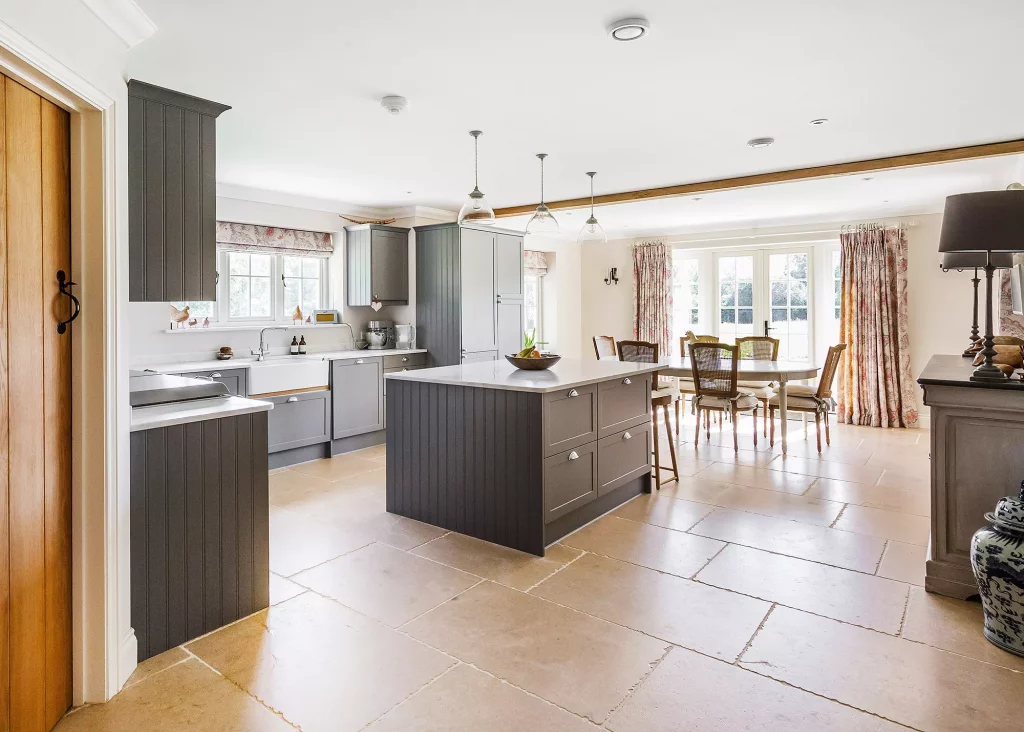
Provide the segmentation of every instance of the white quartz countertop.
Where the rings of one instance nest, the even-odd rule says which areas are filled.
[[[564,358],[548,370],[531,371],[518,369],[505,360],[474,363],[393,373],[384,375],[389,379],[462,386],[542,393],[547,393],[613,379],[646,374],[657,370],[667,364],[634,363],[611,360],[591,360]]]
[[[214,359],[198,361],[169,362],[153,364],[139,364],[131,366],[131,370],[142,371],[164,374],[172,374],[245,368],[245,370],[258,362],[253,358],[247,356],[223,360]],[[293,360],[331,360],[379,357],[389,355],[403,355],[419,353],[425,353],[427,349],[388,349],[376,350],[365,349],[361,350],[345,350],[308,353],[304,355],[272,355],[263,363]]]
[[[140,407],[136,407],[131,410],[131,432],[234,416],[273,409],[271,402],[232,396],[200,399],[190,401]]]

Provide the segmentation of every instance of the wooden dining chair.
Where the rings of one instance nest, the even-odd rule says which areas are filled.
[[[671,422],[669,416],[669,407],[675,405],[677,422],[679,417],[678,408],[680,394],[673,388],[661,388],[655,371],[652,375],[652,411],[654,466],[655,485],[660,489],[661,484],[670,480],[678,481],[679,477]],[[618,341],[618,351],[619,359],[624,362],[657,363],[659,359],[659,344],[642,341]],[[657,412],[661,407],[667,432],[672,472],[673,477],[664,481],[660,481],[660,445]]]
[[[744,359],[777,361],[780,342],[781,340],[765,336],[750,336],[735,339],[739,350],[739,359]],[[763,435],[768,436],[769,401],[774,394],[774,382],[752,381],[740,381],[738,385],[741,391],[752,394],[761,402],[762,407]]]
[[[720,341],[718,336],[710,335],[697,335],[691,330],[687,330],[685,335],[680,337],[680,355],[684,357],[688,355],[688,343],[705,342],[715,343]],[[688,396],[694,396],[696,392],[692,378],[686,377],[678,377],[679,390],[683,400]],[[677,433],[682,429],[677,415]]]
[[[616,359],[616,346],[614,338],[610,336],[602,336],[593,336],[593,342],[596,356],[598,360],[607,359]]]
[[[817,434],[817,451],[821,453],[821,422],[824,417],[826,444],[830,446],[829,421],[829,414],[836,404],[832,396],[832,387],[843,352],[847,348],[846,344],[841,343],[829,348],[817,385],[791,384],[787,386],[787,410],[814,414]],[[774,447],[774,411],[780,408],[779,398],[776,394],[769,401],[769,406],[771,427],[770,434],[770,444]]]
[[[740,412],[751,412],[754,418],[753,441],[756,448],[757,442],[756,415],[761,402],[756,398],[739,390],[737,374],[738,366],[738,346],[719,343],[698,342],[689,344],[691,368],[697,393],[692,402],[697,418],[695,442],[699,442],[701,423],[701,412],[704,412],[708,440],[710,440],[710,426],[706,415],[716,412],[723,416],[727,414],[733,419],[734,449],[738,451],[738,432],[737,417]]]

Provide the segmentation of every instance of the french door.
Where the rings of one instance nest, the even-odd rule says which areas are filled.
[[[807,247],[746,250],[731,250],[716,252],[714,258],[714,284],[713,313],[718,335],[723,342],[732,343],[737,338],[756,335],[766,335],[780,339],[779,360],[807,361],[813,352],[812,271],[812,249]]]

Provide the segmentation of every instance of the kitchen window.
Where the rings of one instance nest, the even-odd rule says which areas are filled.
[[[542,341],[543,301],[542,275],[532,274],[528,272],[524,276],[524,329],[527,334],[534,332],[536,341]]]

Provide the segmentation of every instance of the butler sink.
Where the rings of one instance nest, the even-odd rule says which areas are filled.
[[[251,397],[301,390],[308,390],[328,387],[329,362],[321,359],[309,359],[282,357],[251,363],[248,380],[248,392]]]

